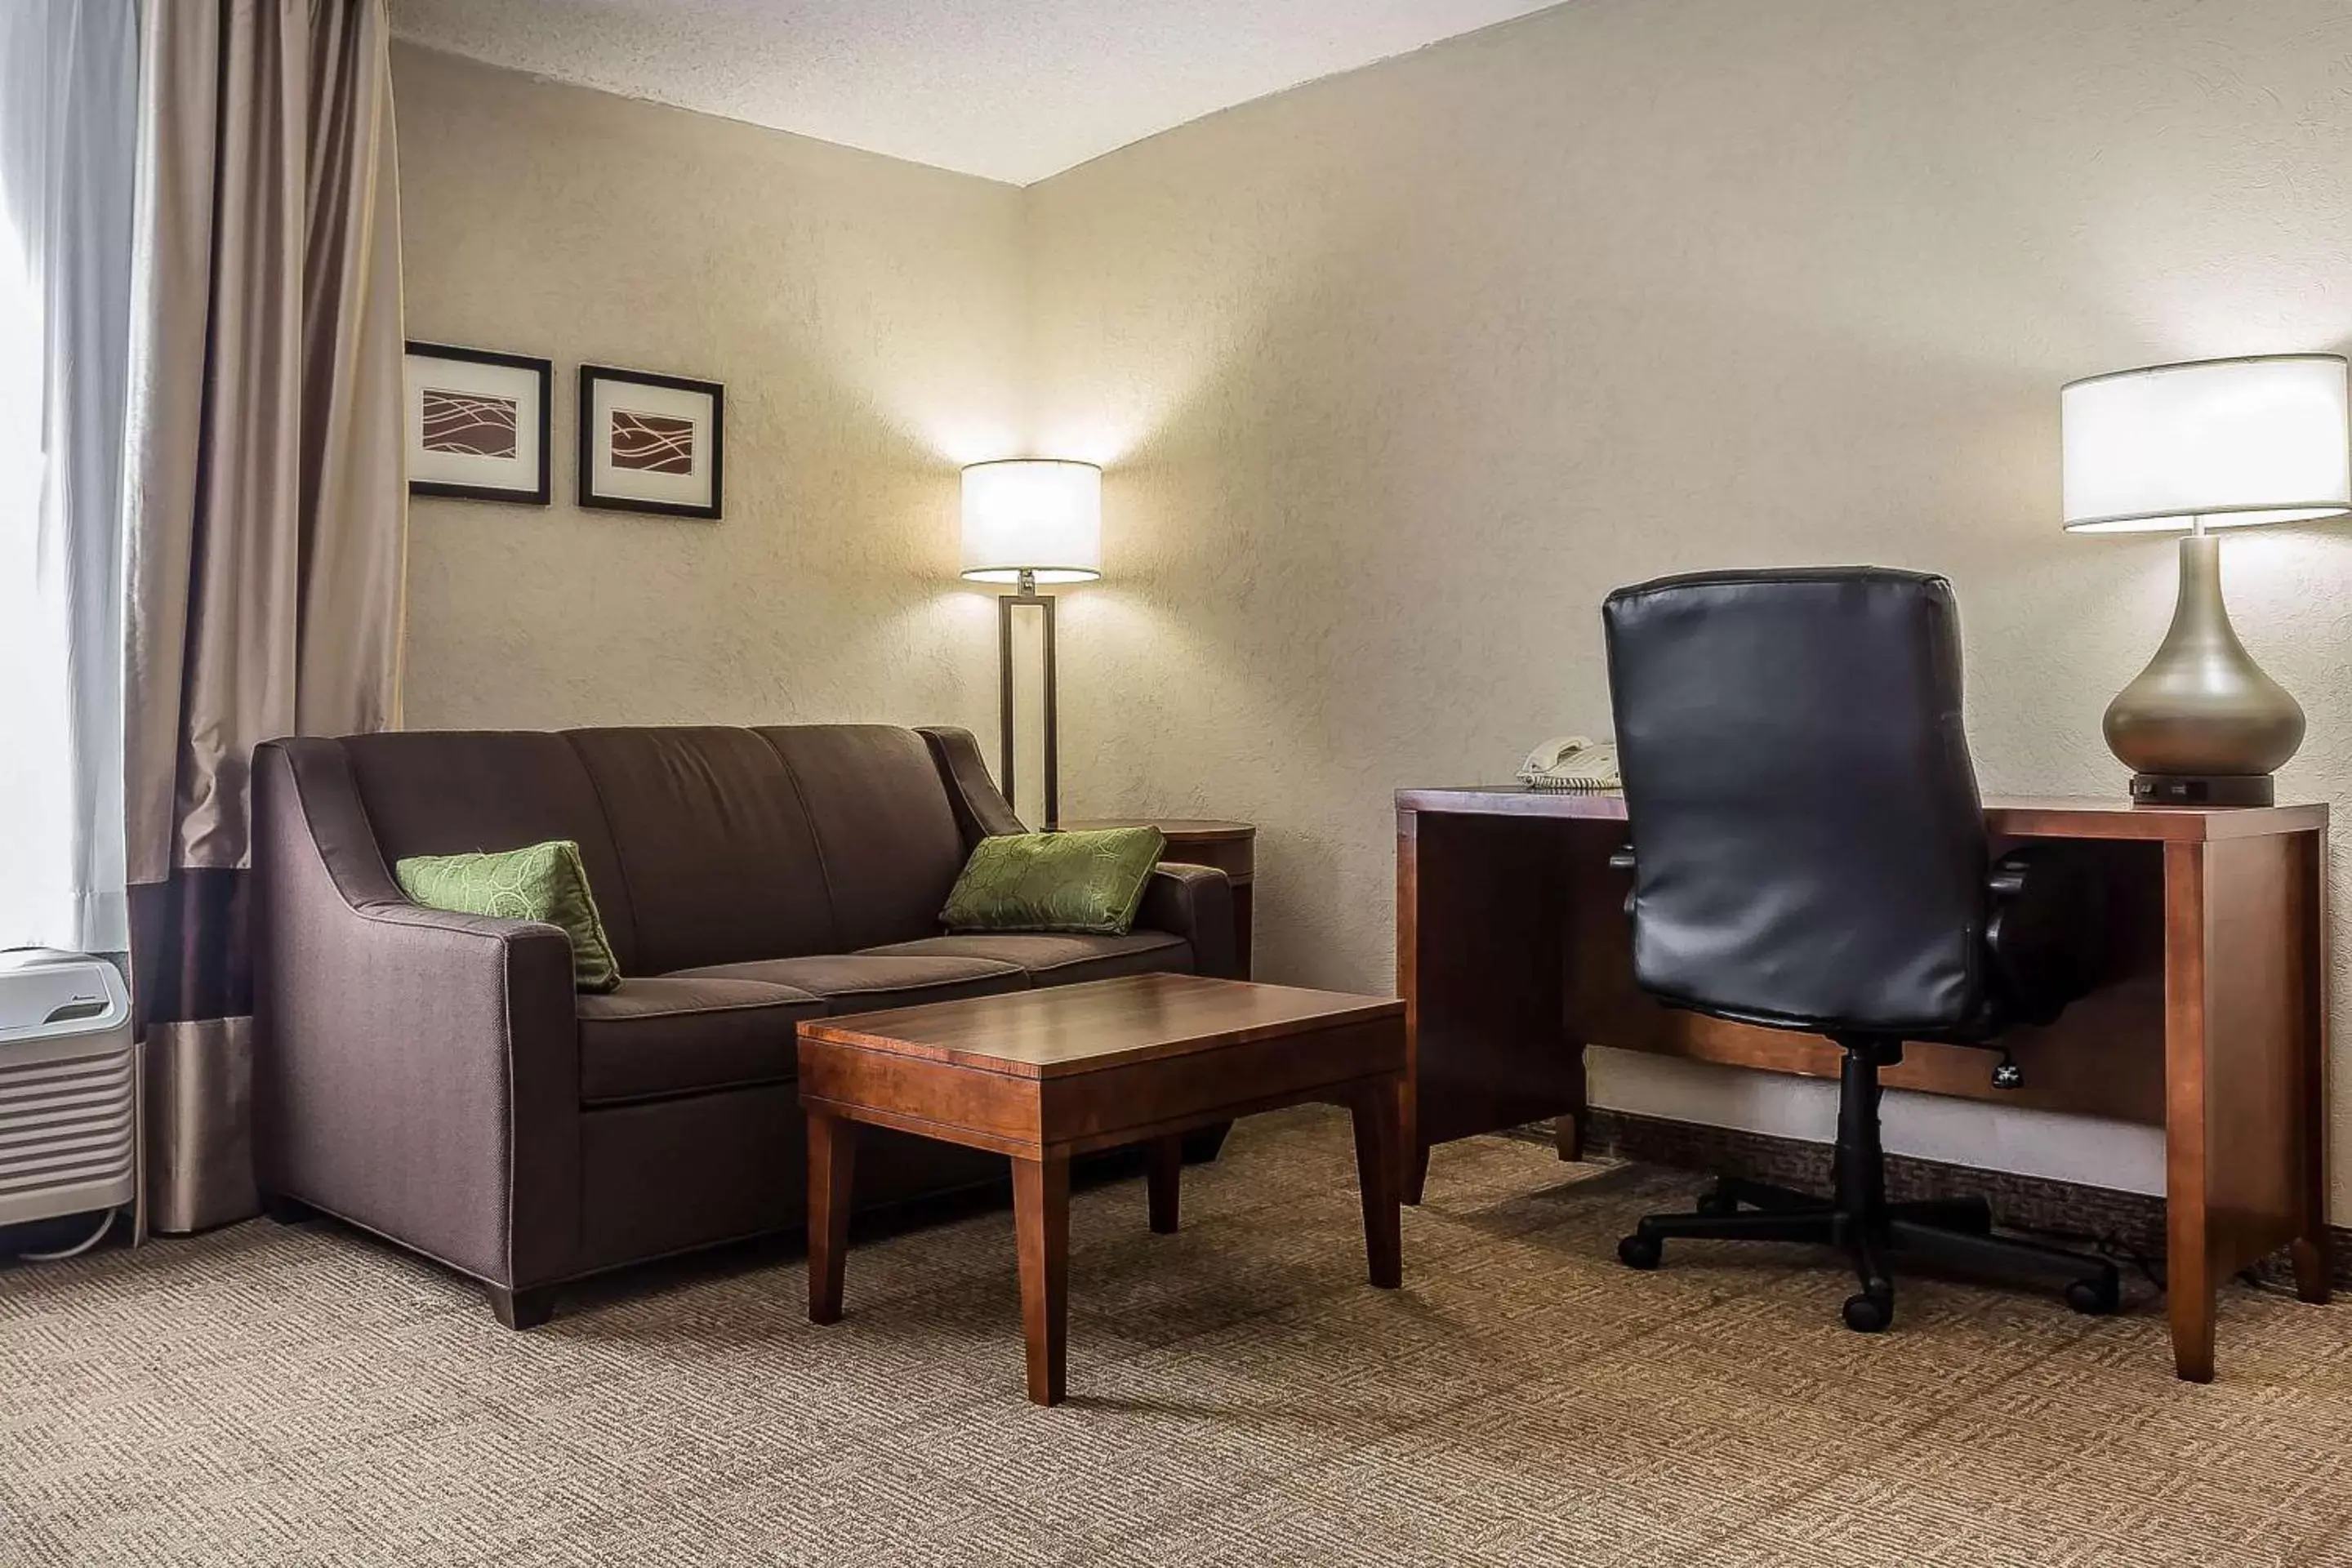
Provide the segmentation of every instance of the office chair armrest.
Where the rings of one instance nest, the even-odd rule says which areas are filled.
[[[1629,843],[1619,847],[1611,853],[1606,863],[1612,870],[1632,873],[1637,868],[1633,847]],[[1630,920],[1634,910],[1634,889],[1629,885],[1623,900],[1623,910]]]
[[[2044,844],[2014,848],[1994,863],[1988,877],[1990,910],[1986,938],[2003,1018],[2010,1022],[2045,1026],[2096,984],[2096,944],[2105,923],[2105,883],[2063,844]]]

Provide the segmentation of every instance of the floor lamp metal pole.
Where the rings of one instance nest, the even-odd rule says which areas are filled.
[[[1023,570],[1018,580],[1016,593],[1000,595],[1000,766],[1003,792],[1018,812],[1015,792],[1015,689],[1013,647],[1013,619],[1016,607],[1035,606],[1043,616],[1044,800],[1044,830],[1058,831],[1058,718],[1053,597],[1037,594],[1034,572]]]

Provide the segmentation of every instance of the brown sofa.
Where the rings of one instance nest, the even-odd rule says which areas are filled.
[[[321,1210],[373,1231],[483,1281],[500,1319],[518,1328],[545,1320],[552,1287],[585,1275],[804,1224],[804,1131],[794,1088],[794,1027],[801,1019],[1150,971],[1235,973],[1230,891],[1220,871],[1166,866],[1154,875],[1136,929],[1127,937],[942,935],[937,916],[972,843],[985,833],[1021,830],[965,731],[866,726],[399,733],[273,742],[256,756],[257,1172],[273,1214]],[[557,837],[577,840],[625,982],[609,995],[575,994],[568,939],[554,926],[430,911],[406,900],[388,868],[406,855],[505,848]],[[877,1205],[1002,1176],[1002,1161],[877,1131],[860,1152],[860,1203]]]

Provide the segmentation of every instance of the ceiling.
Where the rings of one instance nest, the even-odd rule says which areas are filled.
[[[1019,184],[1033,182],[1153,133],[1244,101],[1559,3],[1546,0],[391,0],[399,36],[488,62]]]

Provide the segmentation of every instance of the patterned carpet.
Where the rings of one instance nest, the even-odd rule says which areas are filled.
[[[2347,1564],[2352,1550],[2352,1315],[2233,1287],[2223,1310],[2223,1382],[2200,1389],[2171,1380],[2160,1312],[2143,1284],[2127,1316],[2089,1321],[2042,1298],[1907,1281],[1895,1333],[1866,1340],[1836,1325],[1843,1276],[1792,1258],[1690,1247],[1654,1276],[1621,1269],[1610,1244],[1636,1213],[1686,1198],[1693,1184],[1653,1171],[1559,1165],[1544,1146],[1491,1138],[1438,1151],[1427,1207],[1406,1215],[1407,1289],[1392,1295],[1365,1286],[1346,1122],[1337,1111],[1307,1109],[1244,1123],[1218,1164],[1189,1172],[1184,1232],[1150,1237],[1135,1181],[1083,1191],[1074,1203],[1072,1402],[1050,1412],[1023,1402],[1010,1217],[992,1213],[856,1247],[845,1323],[810,1327],[797,1263],[702,1268],[600,1289],[525,1336],[497,1329],[472,1289],[342,1228],[247,1224],[204,1238],[0,1274],[0,1563],[15,1564],[851,1563],[1882,1565]]]

